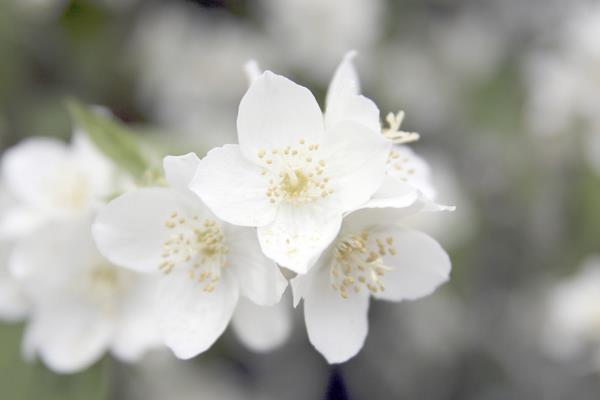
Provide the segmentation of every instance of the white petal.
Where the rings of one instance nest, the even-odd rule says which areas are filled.
[[[244,68],[245,73],[248,80],[249,85],[250,85],[262,75],[262,71],[257,61],[255,60],[250,60],[245,63]]]
[[[300,274],[306,273],[336,236],[341,224],[341,216],[332,214],[325,210],[310,205],[300,206],[295,206],[287,204],[281,204],[276,219],[273,223],[265,227],[258,227],[258,236],[261,247],[264,253],[280,265]]]
[[[314,280],[310,290],[304,298],[304,313],[307,330],[310,342],[326,359],[330,363],[341,363],[346,361],[357,354],[362,347],[366,338],[368,330],[368,314],[369,298],[364,290],[358,294],[353,293],[346,299],[342,298],[339,293],[330,287],[328,272],[325,267]]]
[[[50,208],[51,189],[49,185],[49,177],[69,157],[68,149],[66,145],[58,140],[46,138],[35,138],[23,141],[18,145],[6,151],[2,160],[2,170],[5,184],[10,192],[19,200],[29,205],[45,208]]]
[[[243,158],[238,145],[227,145],[212,150],[201,161],[196,174],[190,185],[190,189],[197,194],[214,213],[221,219],[235,225],[248,226],[263,226],[273,221],[276,213],[276,206],[270,203],[266,193],[269,179],[261,175],[259,168]]]
[[[201,218],[210,217],[210,213],[203,204],[192,196],[167,188],[141,188],[118,197],[100,211],[93,225],[92,230],[96,243],[101,253],[114,264],[133,269],[142,272],[158,272],[158,268],[162,260],[163,245],[170,233],[164,223],[176,212],[182,217],[189,219],[196,215]]]
[[[321,143],[324,135],[323,116],[316,100],[309,90],[296,84],[285,77],[267,71],[254,81],[242,99],[240,104],[237,123],[239,142],[242,152],[247,159],[258,161],[257,154],[260,149],[283,148],[287,146],[297,144],[300,139],[304,139],[309,143]]]
[[[356,55],[355,51],[347,53],[335,73],[328,90],[326,104],[325,121],[327,128],[332,128],[336,123],[347,120],[352,120],[362,124],[376,132],[380,132],[379,110],[373,102],[365,97],[360,95],[360,84],[358,76],[353,63],[353,59]]]
[[[72,299],[55,297],[47,299],[46,303],[36,310],[27,328],[24,340],[26,353],[33,351],[39,353],[44,362],[50,369],[60,373],[73,373],[87,368],[99,359],[107,348],[112,332],[112,323],[100,315],[97,308],[90,304]]]
[[[159,347],[163,341],[158,329],[157,306],[157,296],[158,282],[156,278],[149,276],[138,276],[132,286],[128,287],[126,292],[120,300],[118,319],[112,341],[111,352],[122,361],[134,362],[140,360],[147,350]]]
[[[390,157],[387,166],[387,174],[392,177],[400,181],[408,184],[414,187],[420,191],[429,199],[433,200],[436,195],[436,191],[432,183],[429,165],[409,147],[404,145],[394,145],[390,153]]]
[[[378,134],[355,122],[347,121],[338,124],[328,132],[325,151],[329,153],[327,160],[326,171],[334,191],[332,197],[338,201],[338,205],[342,211],[348,211],[358,207],[368,201],[381,185],[385,177],[385,170],[390,144]]]
[[[290,335],[292,322],[290,305],[288,301],[282,300],[280,303],[273,306],[260,306],[247,299],[241,298],[233,316],[232,325],[240,341],[250,349],[257,352],[268,352],[282,345]]]
[[[271,306],[278,303],[287,286],[287,281],[275,263],[263,254],[258,241],[256,229],[231,226],[225,226],[225,236],[230,248],[227,258],[228,265],[234,269],[240,285],[241,294],[260,306]]]
[[[75,131],[73,135],[71,147],[73,159],[80,173],[84,174],[90,190],[96,197],[102,200],[106,197],[112,195],[115,189],[115,180],[117,176],[117,170],[113,163],[102,153],[98,149],[84,132]]]
[[[163,168],[165,172],[166,181],[170,187],[182,191],[189,191],[188,187],[194,176],[197,170],[200,160],[195,153],[190,153],[180,156],[168,156],[163,159]]]
[[[360,209],[365,208],[385,208],[389,207],[396,208],[403,208],[411,206],[419,200],[419,192],[414,187],[410,185],[390,177],[386,176],[382,184],[379,188],[373,195],[369,201],[359,207]]]
[[[384,264],[392,268],[392,271],[386,272],[382,279],[385,286],[385,291],[376,293],[375,297],[389,301],[412,300],[429,295],[438,287],[448,280],[451,267],[450,259],[447,254],[435,240],[423,233],[392,226],[375,229],[372,234],[382,237],[392,237],[394,246],[397,254],[393,256],[389,254],[383,257]]]
[[[213,293],[203,292],[202,286],[185,274],[174,271],[162,281],[159,297],[159,308],[160,328],[166,344],[171,348],[177,357],[183,359],[189,359],[209,349],[220,336],[228,325],[238,300],[238,289],[235,282],[230,281],[225,275],[217,285]]]
[[[95,246],[90,233],[91,217],[84,217],[57,222],[51,222],[39,228],[33,233],[18,241],[13,250],[9,260],[9,267],[12,274],[22,285],[28,296],[35,302],[43,302],[49,297],[53,297],[57,292],[61,293],[65,291],[77,291],[78,287],[72,287],[71,282],[88,268],[94,267],[93,261],[101,258]]]

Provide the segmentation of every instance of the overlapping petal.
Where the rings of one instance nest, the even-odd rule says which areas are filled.
[[[269,179],[262,175],[260,169],[245,159],[240,151],[240,145],[228,145],[212,150],[201,160],[197,172],[190,185],[190,189],[199,196],[202,200],[220,219],[236,225],[247,226],[263,226],[271,223],[274,219],[278,208],[270,202],[266,194]]]

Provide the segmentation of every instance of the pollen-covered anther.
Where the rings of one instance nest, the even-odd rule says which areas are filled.
[[[163,260],[158,267],[164,274],[169,274],[176,268],[186,268],[189,278],[201,284],[203,290],[209,293],[213,291],[221,278],[221,272],[226,266],[228,250],[220,225],[215,220],[209,219],[201,220],[196,214],[190,218],[181,215],[177,212],[173,212],[165,222],[165,226],[173,232],[163,243],[161,256]]]
[[[411,175],[416,174],[416,170],[411,164],[411,160],[409,157],[401,156],[397,150],[391,150],[388,156],[387,163],[389,167],[393,168],[395,172],[395,176],[404,181],[408,181]]]
[[[411,132],[401,131],[400,128],[404,119],[405,115],[404,111],[400,111],[396,114],[392,113],[387,114],[386,121],[389,127],[382,130],[382,135],[389,140],[397,144],[405,144],[410,143],[416,141],[420,139],[420,135],[415,132]]]
[[[350,292],[359,293],[363,287],[373,294],[385,290],[382,279],[387,271],[392,269],[383,264],[382,256],[396,254],[396,250],[393,245],[393,237],[388,237],[383,240],[376,238],[370,238],[369,232],[364,231],[348,236],[337,244],[334,254],[334,259],[330,272],[331,288],[338,292],[342,298],[348,298]]]
[[[330,196],[334,191],[329,185],[329,179],[326,174],[327,164],[325,160],[319,158],[319,144],[307,143],[305,139],[300,139],[296,145],[289,145],[282,148],[260,149],[257,153],[259,159],[263,164],[262,176],[269,175],[268,185],[265,194],[270,202],[274,204],[284,201],[295,205],[309,203]],[[269,158],[264,157],[268,153],[270,154]]]

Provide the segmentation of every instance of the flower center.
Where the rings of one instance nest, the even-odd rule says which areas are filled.
[[[370,238],[369,232],[365,230],[357,234],[349,235],[338,243],[334,251],[334,259],[330,271],[331,288],[338,292],[342,298],[347,298],[351,290],[358,294],[363,286],[372,293],[385,290],[382,279],[385,273],[393,269],[383,264],[383,258],[386,254],[395,255],[396,251],[393,245],[393,237],[388,237],[383,240],[376,238]]]
[[[394,176],[398,178],[404,182],[408,182],[416,173],[416,169],[408,156],[401,155],[399,151],[392,149],[388,155],[387,164],[388,172],[391,168],[394,172]]]
[[[89,271],[87,278],[88,280],[87,292],[99,306],[103,308],[107,313],[111,313],[114,309],[118,295],[123,292],[133,277],[133,273],[123,269],[115,267],[107,262],[100,262]]]
[[[329,184],[329,179],[326,175],[326,163],[324,159],[316,160],[319,153],[319,145],[306,143],[305,139],[301,139],[298,146],[288,146],[284,148],[275,148],[268,151],[264,149],[259,150],[257,154],[263,165],[262,176],[270,175],[266,196],[272,204],[284,201],[296,205],[314,202],[319,199],[328,197],[333,191]]]
[[[194,280],[201,284],[205,292],[213,292],[221,278],[222,271],[227,265],[227,259],[228,249],[225,243],[224,235],[218,222],[212,219],[206,219],[202,221],[196,216],[189,218],[182,216],[177,212],[173,212],[165,222],[165,226],[172,232],[163,244],[162,262],[159,266],[160,270],[167,274],[177,267],[187,268],[190,279]]]
[[[65,171],[53,186],[54,200],[55,205],[61,208],[76,210],[83,209],[88,205],[89,197],[89,184],[86,177],[74,171]]]

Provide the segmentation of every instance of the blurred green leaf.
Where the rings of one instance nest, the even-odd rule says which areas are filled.
[[[142,177],[150,164],[143,152],[143,147],[137,135],[123,124],[117,121],[108,114],[80,103],[75,100],[67,100],[67,107],[74,123],[79,127],[84,130],[97,147],[109,158],[115,162],[119,167],[128,172],[137,178]]]

